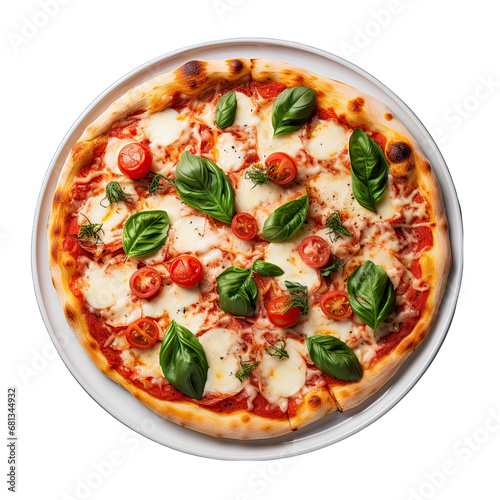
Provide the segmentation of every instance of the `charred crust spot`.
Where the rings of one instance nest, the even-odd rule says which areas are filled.
[[[424,162],[423,163],[423,169],[429,173],[430,173],[432,169],[430,163],[426,161]]]
[[[67,268],[71,268],[74,266],[75,260],[71,257],[66,257],[62,262],[63,266]],[[56,257],[58,254],[58,250],[56,246]],[[54,260],[56,260],[55,258]]]
[[[53,230],[53,234],[54,236],[58,236],[61,232],[61,226],[62,225],[58,224],[54,226]]]
[[[189,61],[177,70],[177,73],[182,83],[184,83],[191,88],[195,88],[200,86],[206,81],[207,77],[205,69],[206,63],[201,61],[193,60]]]
[[[60,203],[63,197],[63,193],[61,191],[57,191],[55,194],[54,198],[54,202],[56,203]]]
[[[357,98],[350,100],[347,105],[348,111],[352,112],[353,113],[357,113],[361,111],[365,103],[364,99],[361,97],[357,97]]]
[[[399,163],[403,161],[408,158],[411,153],[411,147],[406,143],[401,141],[399,142],[393,142],[390,144],[386,154],[389,160],[394,163]]]
[[[321,405],[321,399],[319,396],[315,395],[314,395],[310,397],[307,403],[307,406],[311,409],[313,410],[318,409]]]
[[[391,121],[393,119],[393,115],[391,113],[387,112],[386,114],[385,112],[385,117],[387,121]]]
[[[443,222],[443,226],[442,226],[445,231],[448,231],[449,228],[448,223],[449,222],[445,221]]]
[[[92,349],[97,350],[99,347],[98,343],[92,340],[89,343],[89,345]]]
[[[71,321],[75,321],[76,317],[76,316],[75,312],[71,306],[66,304],[64,308],[64,311],[67,318]]]
[[[238,59],[233,59],[229,61],[230,72],[235,74],[240,72],[243,68],[243,62]]]
[[[58,256],[58,246],[57,244],[53,244],[51,248],[51,256],[54,261],[56,261]]]
[[[246,424],[250,422],[250,417],[247,415],[242,415],[241,420],[241,422]]]

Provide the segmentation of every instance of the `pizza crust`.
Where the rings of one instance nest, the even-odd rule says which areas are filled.
[[[131,392],[134,396],[164,418],[189,428],[214,436],[241,439],[257,439],[278,436],[302,427],[337,409],[344,411],[356,406],[373,394],[393,376],[409,355],[423,340],[433,324],[444,292],[451,263],[451,254],[445,210],[438,182],[420,147],[404,126],[384,104],[370,96],[343,83],[334,81],[288,64],[262,60],[231,59],[226,61],[189,61],[175,71],[161,75],[129,91],[87,127],[67,158],[60,175],[48,224],[48,247],[50,267],[54,286],[60,298],[66,318],[89,357],[103,373]],[[288,419],[276,419],[264,418],[245,411],[222,414],[188,401],[172,402],[160,400],[139,389],[110,366],[89,331],[81,302],[70,291],[69,284],[76,271],[76,260],[67,252],[63,251],[63,223],[74,210],[67,195],[79,170],[92,162],[96,149],[106,140],[105,136],[118,122],[152,114],[169,106],[177,93],[198,96],[222,82],[246,82],[251,78],[258,82],[281,82],[288,86],[305,85],[316,89],[318,107],[333,108],[339,119],[350,126],[369,129],[387,136],[385,152],[389,162],[392,176],[413,179],[429,201],[434,243],[432,250],[425,253],[423,269],[431,289],[425,308],[415,328],[392,352],[366,371],[360,381],[343,384],[335,384],[309,392],[304,398],[296,414]]]

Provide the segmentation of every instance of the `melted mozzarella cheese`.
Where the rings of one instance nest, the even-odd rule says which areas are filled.
[[[234,135],[228,132],[229,133],[223,133],[218,137],[216,145],[216,164],[226,173],[239,170],[245,164],[245,160],[247,148],[247,144],[242,141],[238,141]]]
[[[299,342],[291,339],[286,340],[286,349],[289,357],[280,359],[263,352],[261,361],[258,368],[263,379],[263,394],[270,403],[279,405],[282,411],[286,411],[288,404],[287,398],[299,391],[304,385],[306,381],[307,369],[306,363],[300,353],[302,348]]]
[[[163,377],[163,373],[159,364],[159,353],[161,346],[161,342],[157,342],[154,346],[148,349],[143,349],[131,348],[130,351],[141,365],[143,365],[141,368],[145,371],[147,370],[150,374],[150,376]]]
[[[343,174],[334,175],[325,171],[317,177],[307,182],[307,184],[313,191],[314,196],[320,199],[326,206],[332,210],[341,210],[346,211],[352,216],[364,217],[370,220],[387,220],[399,214],[392,205],[388,190],[387,188],[376,206],[378,213],[374,213],[361,206],[354,197],[351,182],[351,177]],[[324,208],[320,207],[321,213],[324,213]]]
[[[273,183],[268,183],[261,185],[255,185],[251,180],[246,178],[244,172],[238,179],[237,187],[235,190],[235,203],[237,212],[252,212],[264,206],[277,203],[283,195],[283,188]]]
[[[236,91],[237,108],[234,121],[232,125],[234,126],[247,127],[257,125],[260,121],[259,117],[256,110],[256,106],[252,99],[244,94]]]
[[[272,111],[272,104],[262,108],[259,113],[260,119],[256,125],[257,133],[258,152],[262,161],[273,152],[279,151],[287,153],[290,157],[295,157],[300,150],[304,148],[300,135],[300,131],[283,134],[273,138],[273,131],[271,119]]]
[[[104,309],[113,306],[117,300],[125,296],[128,298],[131,297],[131,291],[128,282],[136,267],[130,262],[119,265],[103,268],[95,262],[90,262],[83,278],[84,283],[82,291],[87,301],[91,307],[98,309]]]
[[[240,380],[235,375],[240,368],[240,357],[239,359],[240,346],[238,342],[238,338],[234,331],[223,328],[215,328],[207,332],[199,338],[201,344],[205,353],[209,367],[204,393],[215,392],[223,394],[232,395],[240,391],[242,387]]]
[[[348,319],[338,321],[330,318],[325,315],[318,304],[311,304],[310,302],[308,313],[304,318],[300,325],[302,329],[303,334],[308,337],[318,334],[328,334],[333,335],[345,342],[353,330],[352,320]]]
[[[187,288],[183,288],[171,283],[171,285],[161,287],[158,293],[154,298],[142,300],[142,310],[145,317],[158,318],[166,314],[173,320],[184,326],[196,334],[205,321],[207,315],[199,311],[194,312],[192,306],[196,305],[200,299],[200,291],[198,286]]]
[[[289,242],[282,243],[272,243],[268,245],[265,251],[265,260],[281,267],[285,274],[277,278],[284,289],[286,288],[284,282],[286,281],[298,282],[308,287],[310,292],[317,288],[320,284],[317,270],[306,265],[302,260],[297,250],[297,245]]]
[[[348,136],[346,129],[340,125],[332,121],[319,120],[315,126],[311,130],[310,135],[306,143],[305,149],[315,158],[321,160],[325,160],[333,158],[337,153],[346,147]]]
[[[175,224],[181,217],[183,211],[187,211],[188,207],[179,199],[171,195],[161,196],[163,195],[156,195],[154,196],[149,196],[143,200],[143,210],[162,210],[166,211],[169,217],[170,226],[171,225]]]
[[[95,197],[89,199],[79,213],[85,215],[91,223],[102,224],[102,231],[99,233],[101,241],[105,244],[111,242],[117,238],[121,238],[122,232],[122,225],[128,217],[130,212],[126,202],[122,201],[111,204],[107,206],[101,206],[101,197]],[[81,215],[79,223],[85,224],[89,222]]]
[[[162,111],[154,113],[144,121],[144,133],[151,143],[152,147],[165,147],[180,139],[186,140],[190,133],[191,128],[186,116],[181,115],[174,109],[168,108]]]
[[[174,224],[170,230],[169,239],[171,245],[177,252],[182,253],[192,252],[195,247],[198,243],[202,242],[205,230],[205,220],[203,217],[195,216],[188,216],[180,219]]]

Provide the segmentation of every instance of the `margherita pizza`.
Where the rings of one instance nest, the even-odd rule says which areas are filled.
[[[385,385],[430,330],[444,292],[451,261],[447,223],[439,185],[417,142],[384,104],[349,86],[287,64],[263,60],[233,60],[209,62],[193,61],[130,90],[92,123],[73,147],[59,178],[48,227],[51,273],[67,319],[87,354],[100,370],[161,416],[188,428],[216,436],[244,439],[268,438],[296,430],[332,412],[352,409]]]

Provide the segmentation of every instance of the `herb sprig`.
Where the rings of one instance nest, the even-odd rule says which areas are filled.
[[[93,238],[95,240],[94,244],[98,244],[102,242],[100,235],[101,231],[104,235],[104,231],[102,229],[102,223],[92,223],[86,215],[80,214],[89,222],[80,226],[78,234],[70,234],[70,236],[79,241],[92,242]]]
[[[235,376],[242,382],[245,377],[248,376],[253,368],[258,366],[259,364],[258,362],[255,362],[251,363],[241,363],[241,370],[235,373]]]
[[[348,237],[352,237],[353,235],[342,223],[339,216],[338,212],[334,212],[327,217],[326,224],[325,224],[329,231],[328,235],[330,238],[331,242],[337,241],[340,237],[344,236]]]
[[[343,267],[347,262],[350,259],[340,259],[334,256],[333,257],[333,262],[329,265],[322,268],[321,271],[322,276],[327,277],[332,273],[337,271]]]
[[[132,197],[127,193],[125,193],[119,183],[115,181],[111,181],[111,182],[107,184],[105,191],[105,197],[100,201],[100,205],[105,208],[106,208],[112,204],[122,201],[131,202],[133,201]],[[109,201],[108,205],[103,205],[103,201],[107,199]]]
[[[298,306],[303,314],[307,314],[308,310],[308,288],[300,283],[296,282],[285,281],[285,285],[288,290],[292,295],[287,301],[288,305],[283,314],[289,311],[294,307]]]
[[[253,182],[254,185],[252,189],[256,186],[265,184],[271,180],[271,174],[274,167],[268,169],[261,164],[257,163],[251,166],[245,173],[245,177]]]
[[[285,348],[286,346],[285,341],[282,339],[278,339],[275,343],[270,345],[266,348],[266,352],[271,356],[277,357],[280,359],[285,358],[289,358],[289,356]]]

